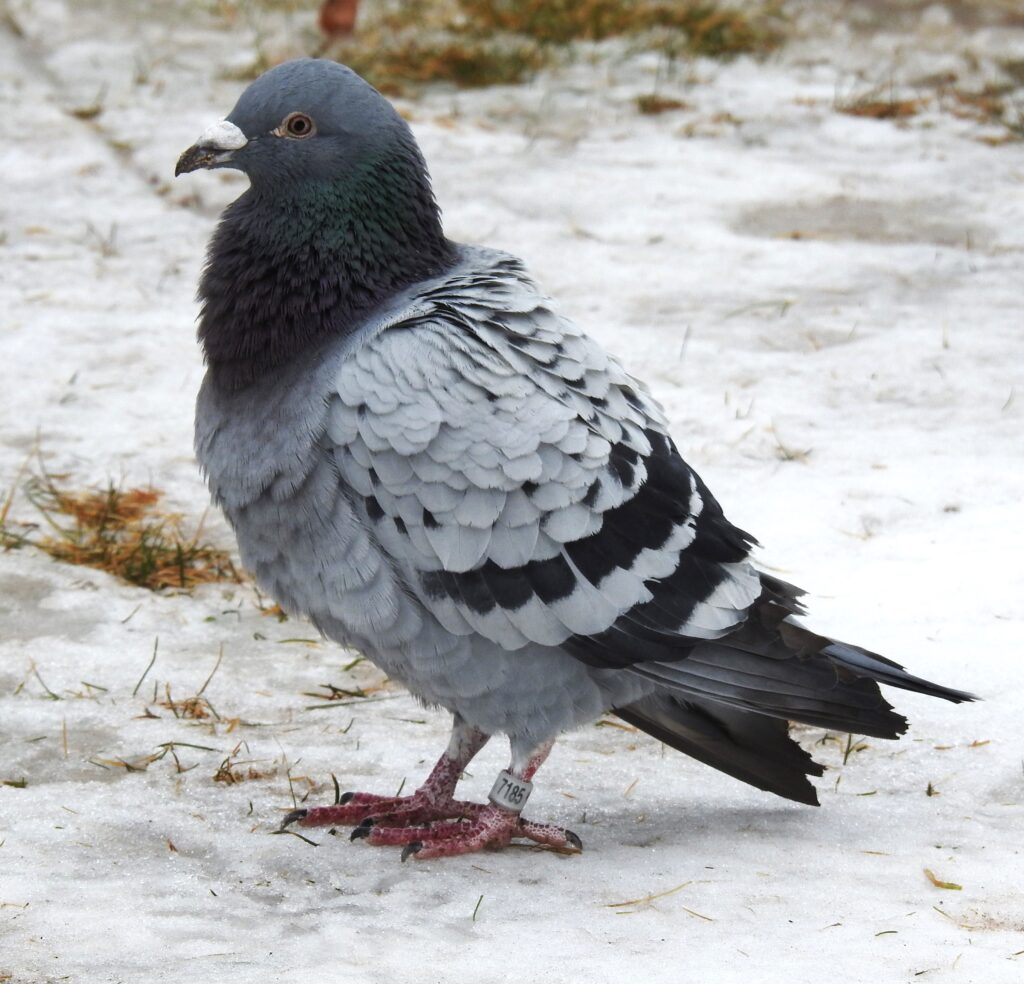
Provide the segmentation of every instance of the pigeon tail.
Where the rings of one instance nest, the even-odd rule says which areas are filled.
[[[938,684],[909,673],[899,664],[859,647],[837,641],[831,641],[820,651],[835,663],[858,675],[863,675],[882,684],[943,699],[953,703],[972,702],[979,699],[977,695]]]
[[[753,786],[808,805],[818,805],[817,792],[806,776],[823,774],[824,769],[789,736],[789,721],[892,740],[906,732],[907,720],[892,710],[879,691],[879,683],[959,703],[978,699],[972,694],[944,687],[907,673],[900,664],[861,648],[816,635],[787,617],[778,621],[778,611],[764,611],[765,599],[761,600],[761,626],[749,626],[729,639],[696,646],[686,658],[677,662],[641,664],[632,670],[660,683],[656,693],[613,713],[673,748]]]
[[[900,664],[865,649],[816,634],[798,623],[770,597],[763,596],[754,607],[750,621],[734,633],[720,640],[697,643],[682,660],[661,660],[635,665],[630,668],[686,702],[698,698],[775,718],[892,740],[906,732],[907,720],[893,710],[879,691],[879,683],[959,703],[977,699],[975,695],[936,684],[907,673]]]
[[[823,768],[789,736],[786,721],[706,701],[684,698],[663,689],[643,700],[615,710],[617,716],[673,748],[755,787],[807,805],[819,805],[816,790],[806,776],[823,774]]]

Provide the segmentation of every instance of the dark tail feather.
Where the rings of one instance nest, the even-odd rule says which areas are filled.
[[[792,618],[803,613],[800,589],[762,572],[763,593],[752,608],[747,624],[718,641],[685,640],[678,659],[666,658],[664,645],[654,647],[646,660],[633,661],[628,670],[658,684],[655,694],[615,711],[624,720],[678,750],[758,788],[799,802],[817,805],[816,793],[806,776],[822,774],[822,768],[787,734],[790,721],[880,738],[895,739],[906,730],[907,722],[882,698],[879,683],[959,703],[978,699],[974,695],[942,686],[907,673],[901,665],[867,650],[813,633]]]
[[[862,648],[817,635],[791,620],[788,616],[807,614],[800,598],[806,594],[802,589],[766,573],[759,572],[763,592],[754,608],[754,613],[765,633],[777,632],[779,638],[788,648],[802,656],[821,654],[830,658],[837,664],[845,667],[857,676],[864,676],[883,684],[944,699],[956,703],[978,699],[975,695],[939,685],[907,673],[900,664]]]
[[[740,780],[761,789],[804,804],[818,805],[816,790],[806,776],[823,774],[823,768],[789,736],[786,721],[706,701],[687,699],[662,691],[635,703],[615,710],[619,717],[668,745]]]
[[[896,738],[906,730],[906,720],[892,709],[879,692],[880,683],[956,702],[976,700],[972,694],[940,686],[907,673],[899,664],[867,650],[815,634],[797,623],[774,603],[756,606],[752,621],[722,640],[698,643],[680,660],[635,664],[630,670],[649,678],[684,700],[700,699],[791,721],[881,738]]]
[[[632,671],[651,680],[684,702],[697,699],[786,721],[796,721],[824,728],[883,738],[896,738],[906,730],[906,719],[893,711],[872,680],[853,678],[845,681],[829,659],[800,660],[791,654],[789,659],[777,660],[716,644],[696,646],[688,658],[675,663],[650,663],[632,667]]]
[[[776,657],[795,654],[801,657],[827,657],[837,668],[844,669],[854,676],[957,703],[978,700],[975,695],[936,684],[906,672],[903,666],[876,653],[813,633],[788,616],[806,614],[800,599],[806,592],[786,582],[761,572],[760,576],[763,592],[754,607],[755,623],[760,625],[762,645],[752,650]],[[770,646],[773,641],[781,643],[783,648]]]
[[[908,673],[899,664],[859,647],[837,641],[827,640],[828,644],[821,649],[821,653],[856,675],[865,676],[882,684],[943,699],[954,703],[969,702],[979,699],[976,695],[937,684]]]

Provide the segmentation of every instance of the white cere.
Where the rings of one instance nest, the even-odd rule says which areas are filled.
[[[197,142],[199,146],[222,150],[236,150],[245,146],[248,141],[241,129],[234,124],[226,120],[220,120],[207,128],[202,134]]]

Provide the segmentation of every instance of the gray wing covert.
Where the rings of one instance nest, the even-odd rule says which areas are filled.
[[[744,561],[751,541],[724,520],[718,505],[671,445],[659,407],[598,345],[548,310],[528,283],[505,280],[452,283],[421,300],[408,320],[396,320],[351,353],[340,368],[330,399],[327,430],[341,476],[361,498],[366,520],[412,592],[451,633],[478,633],[511,651],[532,643],[554,646],[573,641],[572,653],[601,666],[664,658],[667,640],[677,647],[685,638],[713,638],[735,629],[762,589],[756,573]],[[661,645],[644,652],[653,638]]]

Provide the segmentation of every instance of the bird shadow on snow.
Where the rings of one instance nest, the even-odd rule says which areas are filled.
[[[812,823],[820,819],[820,812],[786,804],[748,805],[733,803],[700,803],[680,801],[669,805],[663,801],[645,811],[642,803],[602,811],[592,820],[576,828],[586,847],[604,854],[617,849],[660,847],[669,848],[691,848],[695,841],[707,844],[719,841],[723,832],[730,834],[764,834],[776,842],[814,838]]]

